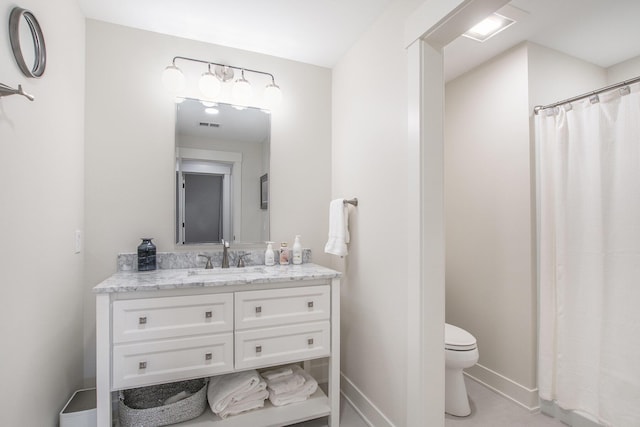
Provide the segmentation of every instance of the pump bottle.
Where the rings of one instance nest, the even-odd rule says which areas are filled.
[[[280,247],[279,256],[279,261],[280,265],[288,265],[289,263],[289,249],[287,243],[288,242],[282,242]]]
[[[273,242],[267,242],[267,248],[265,252],[265,265],[267,266],[271,266],[275,265],[275,255],[272,246]]]
[[[296,265],[298,265],[302,264],[302,247],[300,241],[300,235],[296,235],[295,238],[292,250],[292,263]]]

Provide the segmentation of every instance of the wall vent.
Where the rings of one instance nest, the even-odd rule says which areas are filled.
[[[199,122],[199,126],[206,127],[210,127],[219,128],[220,126],[221,125],[217,123],[203,122]]]

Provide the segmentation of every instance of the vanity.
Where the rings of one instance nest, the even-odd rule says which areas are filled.
[[[328,416],[330,427],[339,426],[340,273],[312,263],[300,265],[253,266],[242,268],[218,269],[161,269],[149,272],[119,271],[95,287],[96,301],[97,382],[97,414],[99,427],[118,425],[117,394],[119,390],[214,376],[251,369],[259,369],[300,362],[307,371],[316,363],[325,365],[326,378],[316,378],[321,382],[326,380],[326,387],[320,387],[307,401],[274,408],[267,399],[263,408],[220,420],[208,407],[200,417],[176,425],[185,426],[235,427],[255,427],[282,426]]]

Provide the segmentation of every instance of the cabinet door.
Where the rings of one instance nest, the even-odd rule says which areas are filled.
[[[233,371],[233,333],[227,333],[209,336],[155,341],[150,342],[115,345],[113,349],[113,390],[162,383],[192,378],[209,376]]]
[[[229,332],[233,331],[233,293],[201,295],[123,300],[113,301],[113,343],[120,343],[156,339],[170,338],[193,335]]]
[[[330,319],[330,287],[326,285],[295,288],[237,292],[235,298],[235,324],[236,330],[242,330],[254,328],[283,325]]]
[[[324,357],[330,355],[330,325],[329,321],[318,322],[242,331],[237,331],[235,335],[235,369],[253,368],[298,361],[319,357]]]

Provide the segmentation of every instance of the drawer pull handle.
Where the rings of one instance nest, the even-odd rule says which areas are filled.
[[[139,362],[139,369],[146,369],[147,365],[147,362],[142,361],[144,362]]]
[[[212,318],[212,311],[208,311],[206,312],[205,313],[205,318]]]
[[[257,345],[255,348],[256,353],[261,353],[262,351],[262,347],[261,345]]]
[[[308,308],[312,308],[314,307],[314,303],[313,301],[309,301],[307,304]]]
[[[143,317],[139,317],[139,324],[142,325],[147,323],[147,317],[145,316]]]
[[[255,308],[255,312],[256,314],[260,314],[262,310],[261,306],[256,306]]]
[[[205,360],[212,360],[212,353],[208,352],[210,353],[206,353],[205,356]]]
[[[309,345],[313,345],[314,343],[314,339],[312,338],[310,338],[307,340],[308,344]]]

